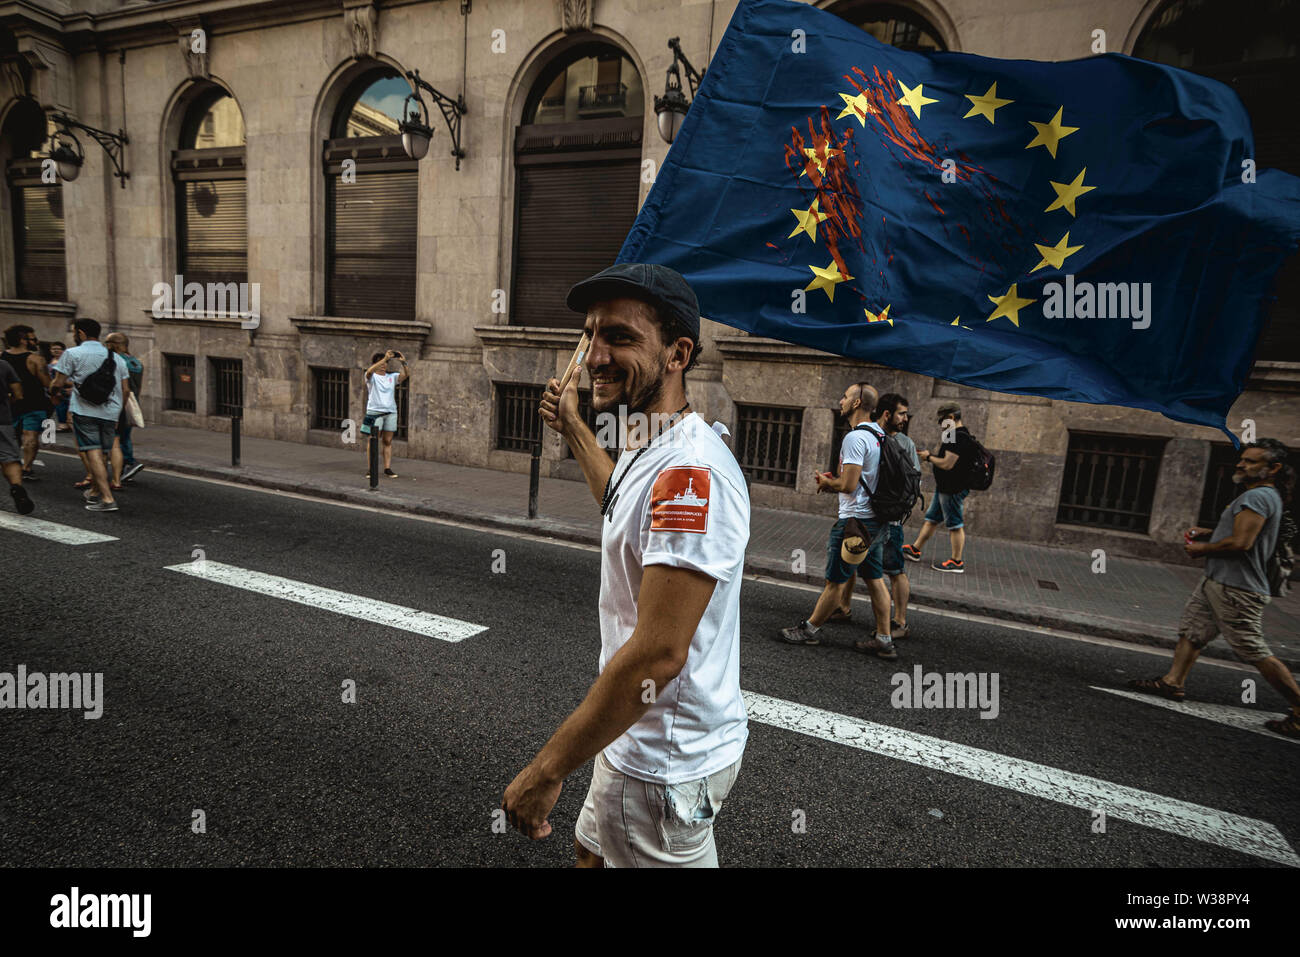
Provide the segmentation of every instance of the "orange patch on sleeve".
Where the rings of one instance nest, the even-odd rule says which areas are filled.
[[[671,467],[662,470],[653,483],[651,502],[651,530],[706,533],[710,492],[710,470],[705,467]]]

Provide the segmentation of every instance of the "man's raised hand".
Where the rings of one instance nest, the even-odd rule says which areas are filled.
[[[563,383],[555,378],[549,380],[539,407],[539,413],[546,425],[555,431],[563,434],[574,424],[579,421],[578,402],[578,386],[581,376],[581,365],[575,365]]]

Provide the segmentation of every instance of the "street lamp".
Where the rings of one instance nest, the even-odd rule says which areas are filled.
[[[460,119],[466,112],[463,94],[454,101],[423,80],[417,71],[407,71],[406,77],[413,87],[403,106],[403,119],[399,124],[403,148],[408,156],[418,161],[427,154],[433,133],[428,121],[429,117],[428,109],[419,93],[421,89],[429,93],[442,112],[452,140],[451,154],[456,157],[456,170],[460,169],[460,161],[466,154],[460,145]]]
[[[119,178],[121,187],[125,188],[125,180],[131,175],[122,168],[123,147],[130,141],[123,130],[113,133],[94,128],[75,120],[63,113],[52,113],[51,118],[59,125],[52,137],[54,145],[48,156],[55,162],[60,177],[63,181],[72,182],[77,178],[84,163],[84,153],[79,141],[72,131],[73,128],[83,130],[99,143],[108,155],[115,171],[113,175]]]
[[[665,95],[655,97],[654,108],[657,115],[659,134],[664,141],[671,144],[679,131],[690,105],[682,90],[679,64],[685,68],[692,98],[704,76],[696,71],[681,50],[678,36],[668,40],[668,46],[674,51],[674,59],[667,71]]]

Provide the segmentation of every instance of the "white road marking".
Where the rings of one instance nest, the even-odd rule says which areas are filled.
[[[376,514],[448,526],[485,534],[505,534],[524,540],[590,552],[600,552],[600,546],[558,538],[524,529],[503,529],[463,520],[449,519],[411,513],[399,513],[387,508],[333,500],[310,495],[172,471],[161,467],[154,467],[154,472],[163,472],[172,477],[321,504],[370,512]],[[1079,634],[1074,632],[922,605],[912,602],[908,610],[952,619],[977,623],[1168,658],[1173,653],[1171,649]],[[822,587],[777,578],[761,573],[746,573],[745,580],[818,594]],[[1254,668],[1237,662],[1201,656],[1198,665],[1254,672]],[[855,602],[869,602],[865,596],[853,596]]]
[[[749,692],[742,693],[751,720],[1022,793],[1092,811],[1101,810],[1111,817],[1299,868],[1300,859],[1278,829],[1269,823],[1071,772],[909,731]]]
[[[208,560],[169,566],[165,569],[304,605],[450,642],[458,642],[486,631],[488,627],[407,607]]]
[[[1146,704],[1165,708],[1169,710],[1217,722],[1222,724],[1268,736],[1272,740],[1285,743],[1300,743],[1300,739],[1288,738],[1269,730],[1263,726],[1264,721],[1273,718],[1284,718],[1284,714],[1267,712],[1259,710],[1211,703],[1186,701],[1178,702],[1134,691],[1094,686],[1089,686],[1094,690],[1102,691]]]
[[[62,544],[71,545],[95,544],[119,540],[116,536],[90,531],[6,512],[0,512],[0,527],[42,538]]]

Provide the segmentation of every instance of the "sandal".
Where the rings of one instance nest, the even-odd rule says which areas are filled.
[[[1175,701],[1183,701],[1185,697],[1185,690],[1166,683],[1162,678],[1154,678],[1150,679],[1133,679],[1128,682],[1129,687],[1142,692],[1159,696]]]
[[[80,489],[84,489],[92,487],[93,483],[91,480],[84,480],[84,479],[75,483],[74,484],[74,488]]]
[[[1290,713],[1285,718],[1269,720],[1264,723],[1269,730],[1281,735],[1292,738],[1300,739],[1300,720],[1294,713]]]
[[[123,489],[122,484],[118,483],[111,483],[110,488],[114,491],[119,491]]]
[[[845,612],[838,608],[832,612],[827,621],[850,621],[852,618],[852,611]]]

